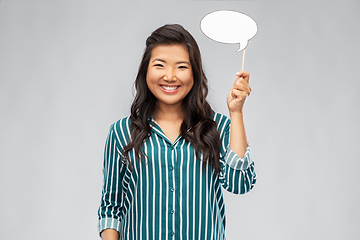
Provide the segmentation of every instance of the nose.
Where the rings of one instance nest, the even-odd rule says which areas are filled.
[[[167,81],[175,81],[176,79],[176,75],[174,70],[173,69],[169,69],[165,75],[164,75],[163,79]]]

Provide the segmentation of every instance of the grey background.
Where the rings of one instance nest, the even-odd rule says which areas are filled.
[[[241,67],[242,54],[236,52],[239,46],[222,44],[211,41],[202,34],[199,27],[200,19],[211,11],[223,9],[240,11],[252,17],[258,23],[258,34],[249,42],[246,53],[245,68],[251,75],[250,81],[253,91],[245,106],[245,120],[248,138],[253,150],[258,178],[257,186],[248,194],[240,196],[225,193],[227,214],[227,239],[359,239],[360,201],[359,149],[360,123],[359,105],[360,1],[117,1],[1,1],[0,6],[0,198],[0,239],[98,239],[97,226],[97,210],[101,195],[103,148],[110,124],[128,114],[133,94],[133,83],[144,47],[146,37],[156,28],[166,23],[180,23],[194,35],[200,46],[210,87],[209,100],[216,111],[227,114],[226,95],[235,78],[235,74]]]

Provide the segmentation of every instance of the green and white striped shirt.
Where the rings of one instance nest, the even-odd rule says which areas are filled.
[[[150,137],[144,142],[143,147],[148,159],[140,162],[136,159],[134,150],[130,151],[130,160],[133,166],[133,171],[125,165],[121,155],[122,148],[128,144],[130,137],[130,122],[129,117],[120,120],[112,125],[106,141],[104,157],[104,182],[100,207],[98,211],[99,219],[99,232],[105,229],[111,228],[118,231],[121,239],[144,239],[149,240],[156,239],[194,239],[205,240],[210,239],[221,240],[225,239],[225,206],[221,186],[228,191],[237,194],[243,194],[252,189],[256,181],[256,176],[251,152],[248,146],[245,156],[241,158],[229,148],[230,124],[230,119],[221,114],[213,113],[213,120],[216,121],[221,140],[220,161],[222,171],[216,175],[211,166],[207,164],[204,172],[202,168],[203,161],[196,159],[195,151],[192,145],[180,136],[172,144],[168,139],[154,119],[150,117],[149,121],[151,128]]]

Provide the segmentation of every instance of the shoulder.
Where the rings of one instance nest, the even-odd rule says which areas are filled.
[[[118,129],[129,128],[131,124],[130,117],[128,116],[126,117],[125,117],[116,121],[116,122],[111,125],[112,128]]]
[[[220,134],[224,131],[228,129],[230,125],[230,118],[222,114],[214,112],[212,115],[212,121],[213,119],[216,123],[218,131],[219,129]]]
[[[129,116],[118,120],[110,126],[110,135],[111,133],[114,139],[115,137],[116,142],[118,142],[122,148],[127,145],[130,139],[131,133],[130,129],[131,123],[130,118]]]

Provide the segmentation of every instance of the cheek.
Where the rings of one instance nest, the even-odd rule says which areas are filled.
[[[155,84],[152,83],[152,79],[150,75],[148,73],[146,76],[146,82],[147,86],[150,91],[150,92],[154,93],[153,85]]]
[[[192,86],[193,88],[194,83],[193,76],[191,75],[188,80],[188,84],[191,90]]]
[[[151,70],[148,70],[146,78],[147,83],[156,83],[160,78],[161,80],[161,73],[159,71],[155,71],[150,69]]]
[[[193,79],[189,79],[188,84],[189,89],[193,89],[192,88],[194,84],[194,83]]]
[[[154,84],[155,77],[154,76],[152,72],[150,71],[149,70],[146,76],[146,82],[149,88],[151,89],[151,85]]]
[[[191,86],[190,85],[192,86],[194,81],[193,79],[193,75],[190,73],[182,73],[178,75],[178,78],[182,80],[183,84],[187,85]]]

